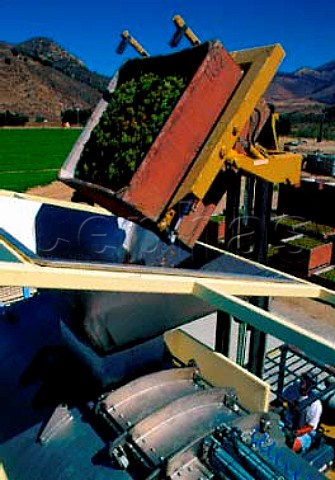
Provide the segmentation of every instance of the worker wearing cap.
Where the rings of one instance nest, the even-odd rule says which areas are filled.
[[[312,379],[309,381],[305,381],[300,384],[300,398],[296,404],[297,408],[296,423],[295,437],[292,448],[296,452],[305,452],[309,449],[316,434],[322,413],[322,404],[320,400],[316,399],[304,407],[304,405],[313,395],[312,387],[315,385]]]

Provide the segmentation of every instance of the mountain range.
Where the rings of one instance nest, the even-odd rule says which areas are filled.
[[[101,75],[86,68],[83,62],[69,53],[58,44],[47,38],[34,38],[25,42],[13,45],[0,41],[0,112],[8,110],[12,112],[25,114],[29,116],[30,121],[34,121],[37,117],[44,118],[50,121],[61,121],[61,111],[68,109],[85,109],[94,107],[100,98],[108,83],[108,77]]]
[[[41,117],[51,121],[60,121],[62,111],[68,109],[81,109],[94,108],[101,96],[109,81],[108,77],[89,70],[80,59],[68,52],[57,43],[47,38],[37,37],[18,44],[10,44],[6,42],[0,42],[0,112],[8,110],[12,112],[28,115],[31,122]],[[302,68],[292,73],[277,73],[264,98],[274,104],[278,112],[291,112],[296,111],[309,113],[322,111],[326,106],[335,105],[335,59],[315,69],[307,68]]]
[[[307,68],[302,68],[292,73],[277,73],[272,83],[266,93],[265,98],[273,103],[279,111],[285,112],[300,111],[308,113],[322,110],[326,107],[335,105],[335,59],[315,69]]]

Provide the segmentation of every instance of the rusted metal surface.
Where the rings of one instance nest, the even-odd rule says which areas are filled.
[[[211,203],[208,205],[204,205],[203,201],[199,201],[194,209],[187,216],[182,219],[178,229],[178,239],[185,244],[190,246],[194,244],[199,238],[204,230],[215,210],[217,205],[216,203]]]
[[[208,51],[190,83],[157,138],[141,165],[133,177],[130,185],[123,197],[126,202],[138,208],[147,217],[156,221],[179,186],[198,151],[230,97],[242,74],[240,68],[235,64],[219,42],[210,43]]]
[[[216,209],[226,192],[225,183],[222,172],[221,171],[214,181],[206,196],[203,200],[198,200],[195,206],[194,206],[189,214],[182,218],[178,228],[178,239],[186,245],[191,246],[198,240]]]
[[[267,122],[271,114],[270,108],[266,102],[262,99],[261,99],[256,106],[250,118],[246,124],[241,132],[240,137],[234,147],[235,150],[239,153],[248,153],[248,145],[251,144],[253,145],[258,138],[261,133],[263,133],[263,129]],[[270,148],[270,145],[265,145],[261,142],[263,147]],[[275,145],[271,145],[271,149],[275,150]],[[268,134],[266,140],[270,137],[272,136]]]
[[[98,412],[108,421],[124,430],[128,430],[137,423],[154,412],[176,399],[195,392],[199,387],[195,381],[196,379],[197,367],[187,367],[185,368],[177,368],[159,372],[141,377],[110,393],[102,399],[98,407]]]
[[[155,465],[159,465],[167,458],[175,454],[189,444],[193,443],[198,438],[202,438],[213,430],[223,422],[231,421],[235,415],[231,410],[224,406],[224,401],[226,389],[222,388],[213,388],[213,389],[197,392],[184,398],[179,399],[166,406],[145,419],[134,427],[130,432],[132,439],[151,461]]]

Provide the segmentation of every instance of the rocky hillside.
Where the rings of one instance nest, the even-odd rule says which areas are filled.
[[[48,38],[34,38],[22,43],[13,45],[0,42],[0,112],[8,111],[24,114],[29,116],[30,121],[34,121],[38,118],[44,118],[50,121],[60,122],[62,110],[78,108],[82,109],[93,108],[101,96],[101,92],[107,87],[108,78],[91,71],[86,68],[83,62],[68,52],[58,44]],[[322,111],[324,107],[335,103],[335,60],[315,69],[303,68],[293,73],[281,73],[276,76],[266,95],[266,100],[273,102],[278,112],[292,112],[297,111],[306,113]]]
[[[285,112],[299,111],[308,113],[322,110],[325,106],[335,105],[335,61],[332,61],[316,69],[302,68],[292,73],[281,73],[277,74],[266,94],[266,99],[276,105],[278,111]]]
[[[108,82],[108,78],[88,70],[82,62],[51,40],[44,38],[37,38],[15,45],[0,43],[0,111],[8,111],[29,115],[30,122],[39,117],[50,121],[60,121],[62,110],[74,108],[87,109],[95,106]]]

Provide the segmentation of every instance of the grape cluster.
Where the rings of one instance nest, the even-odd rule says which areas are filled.
[[[184,78],[180,76],[170,76],[162,77],[154,73],[149,73],[122,83],[112,94],[111,99],[97,126],[93,129],[80,157],[75,174],[77,178],[109,188],[115,191],[126,186],[144,158],[185,89],[186,85]]]

